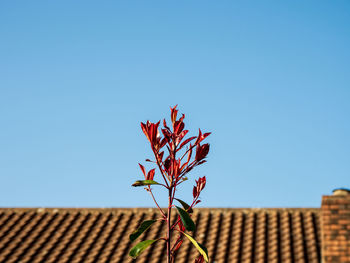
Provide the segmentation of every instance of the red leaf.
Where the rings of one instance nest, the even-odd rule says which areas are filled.
[[[179,122],[183,122],[184,117],[185,119],[185,114],[182,114],[182,116],[179,120]]]
[[[168,141],[168,139],[167,138],[163,138],[161,141],[159,149],[160,148],[161,148],[165,146]]]
[[[199,134],[195,143],[196,146],[198,143],[199,143],[202,136],[201,130],[199,128]]]
[[[179,141],[181,141],[188,132],[188,130],[185,130],[181,132],[179,136]]]
[[[196,153],[195,160],[198,162],[205,158],[207,155],[209,151],[209,144],[206,144],[202,145],[202,146],[198,144],[196,148]]]
[[[148,120],[146,124],[141,122],[141,127],[143,132],[149,141],[150,141],[150,138],[149,138],[147,126],[149,122],[148,123]]]
[[[199,162],[198,161],[197,165],[200,165],[208,161],[204,160],[203,160]]]
[[[194,186],[193,193],[194,198],[198,198],[200,194],[200,193],[204,188],[206,184],[206,178],[205,176],[201,178],[201,176],[198,180],[194,181],[196,182],[196,186]]]
[[[199,134],[195,143],[195,144],[199,144],[201,142],[212,133],[208,132],[210,133],[206,133],[202,135],[202,133],[200,129],[199,130]]]
[[[205,144],[203,145],[202,146],[202,158],[200,159],[203,159],[207,156],[209,152],[210,146],[209,144]]]
[[[211,132],[207,133],[206,132],[203,136],[203,140],[211,134]]]
[[[179,160],[175,160],[174,164],[173,173],[175,178],[178,178],[179,174],[180,175],[181,159],[177,159]]]
[[[148,172],[146,180],[153,180],[155,172],[155,169],[153,169]]]
[[[177,116],[178,110],[176,109],[177,105],[172,108],[170,106],[171,112],[171,120],[173,124],[175,123]]]
[[[204,262],[204,258],[203,255],[199,255],[195,260],[195,262],[193,263],[203,263]]]
[[[160,142],[161,138],[158,129],[158,127],[160,123],[160,121],[159,121],[156,123],[152,123],[148,121],[147,120],[146,124],[141,122],[141,127],[144,133],[151,144],[152,149],[154,149],[158,151],[160,147]]]
[[[183,240],[180,240],[174,249],[174,252],[178,250],[183,242]]]
[[[178,134],[181,133],[185,126],[183,122],[177,121],[176,121],[174,125],[174,134]]]
[[[206,177],[205,176],[201,178],[199,178],[199,191],[202,191],[204,188],[206,184]]]
[[[152,122],[151,124],[148,131],[149,137],[151,141],[151,143],[154,143],[155,137],[156,139],[156,135],[157,129],[156,131],[155,126]]]
[[[170,131],[170,128],[168,127],[165,119],[163,119],[163,124],[164,128],[165,128]]]
[[[146,171],[144,167],[144,166],[139,163],[139,165],[146,179]]]
[[[164,162],[164,167],[167,172],[168,174],[170,169],[171,163],[170,157],[168,160],[167,158]]]
[[[190,145],[190,149],[189,150],[187,159],[187,163],[189,163],[190,159],[191,159],[192,153],[193,148],[191,144]]]
[[[193,189],[193,197],[196,198],[197,196],[197,186],[194,186]]]
[[[181,231],[185,231],[185,228],[181,219],[179,215],[178,218],[178,226]]]
[[[187,139],[183,142],[181,144],[179,148],[180,149],[185,145],[191,141],[196,138],[196,136],[192,136],[194,137],[191,137]]]
[[[199,145],[196,146],[196,151],[195,160],[198,161],[200,160],[201,152],[201,146]]]

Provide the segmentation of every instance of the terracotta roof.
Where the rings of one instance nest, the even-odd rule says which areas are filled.
[[[75,263],[112,262],[132,262],[127,253],[133,245],[129,241],[129,234],[144,220],[154,218],[159,215],[155,209],[87,209],[83,208],[69,209],[0,208],[0,263],[30,263],[71,262]],[[193,218],[199,225],[194,237],[209,249],[210,262],[320,262],[320,234],[319,209],[214,209],[204,208],[195,210]],[[153,246],[146,250],[135,262],[165,262],[165,246]],[[186,240],[177,255],[176,263],[193,262],[198,253],[194,247]],[[159,224],[151,227],[139,240],[151,239],[159,236],[164,230],[164,225]]]

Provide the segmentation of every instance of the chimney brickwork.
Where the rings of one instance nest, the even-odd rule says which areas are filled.
[[[330,196],[322,196],[321,215],[321,223],[322,245],[322,253],[323,263],[339,263],[337,262],[346,263],[344,262],[350,263],[350,192],[346,189],[341,189],[337,190],[334,190],[334,194]]]

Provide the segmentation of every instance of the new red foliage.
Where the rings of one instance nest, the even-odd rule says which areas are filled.
[[[203,133],[199,130],[198,136],[193,136],[186,139],[185,138],[189,131],[185,129],[184,118],[184,114],[177,120],[178,113],[177,106],[171,108],[171,128],[169,128],[165,119],[163,121],[163,128],[159,130],[160,121],[153,123],[149,121],[145,123],[141,123],[141,127],[149,142],[154,155],[155,160],[146,159],[146,161],[155,163],[164,182],[160,183],[153,181],[155,174],[155,168],[151,169],[147,174],[145,167],[141,164],[139,164],[146,181],[139,181],[133,186],[145,186],[145,188],[151,195],[162,216],[159,220],[164,220],[167,224],[167,236],[157,240],[164,240],[167,244],[167,262],[170,263],[174,261],[174,254],[180,247],[185,236],[193,243],[201,254],[195,262],[200,263],[205,260],[208,261],[208,256],[205,248],[194,240],[192,237],[185,233],[186,230],[190,230],[190,223],[194,224],[191,218],[192,208],[200,202],[199,197],[206,184],[206,177],[201,177],[197,180],[193,190],[193,199],[191,205],[189,205],[183,201],[175,198],[175,194],[178,186],[182,183],[187,180],[187,175],[193,168],[206,162],[205,158],[207,157],[210,147],[208,143],[202,144],[200,143],[212,133]],[[168,192],[168,207],[166,212],[160,208],[152,192],[151,185],[162,185]],[[176,208],[181,212],[175,222],[170,221],[174,198],[180,202],[184,209]],[[130,252],[131,257],[137,257],[145,248],[145,244],[152,244],[153,242],[146,242],[144,241],[136,245]],[[177,231],[179,235],[171,248],[171,231]],[[195,152],[194,159],[192,155],[193,149]],[[136,231],[144,231],[142,228]]]

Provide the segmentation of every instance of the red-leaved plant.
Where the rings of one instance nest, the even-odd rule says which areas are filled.
[[[165,120],[163,122],[162,135],[159,131],[159,127],[160,121],[156,123],[147,122],[141,123],[141,127],[149,142],[155,158],[154,160],[146,159],[146,161],[154,164],[159,170],[161,178],[163,179],[161,183],[154,180],[156,168],[152,169],[147,172],[144,166],[139,164],[145,179],[137,181],[131,186],[137,187],[140,186],[145,186],[145,190],[149,192],[161,215],[160,219],[143,221],[140,225],[130,236],[130,240],[134,241],[154,223],[157,221],[165,221],[167,226],[166,236],[153,240],[146,240],[137,244],[130,250],[129,255],[135,259],[148,247],[152,244],[158,241],[165,241],[167,246],[167,263],[174,262],[175,253],[180,247],[185,237],[190,240],[200,253],[195,262],[200,263],[209,260],[207,249],[193,238],[188,232],[194,232],[196,228],[194,221],[190,218],[193,211],[193,207],[200,202],[199,197],[201,192],[205,186],[206,182],[205,176],[196,180],[196,184],[193,188],[193,199],[190,205],[174,196],[179,185],[188,179],[186,175],[195,167],[206,162],[205,159],[209,151],[209,144],[200,144],[210,133],[202,133],[199,128],[199,135],[183,139],[189,131],[184,129],[185,125],[183,121],[185,117],[184,113],[178,120],[177,115],[178,111],[176,107],[171,108],[171,118],[172,126],[170,129]],[[167,211],[163,211],[159,206],[152,191],[151,185],[163,187],[168,191],[168,206]],[[171,222],[172,207],[176,207],[178,215],[175,221]],[[172,243],[171,234],[175,230],[178,234],[176,240]],[[173,204],[175,199],[181,204],[182,208]]]

